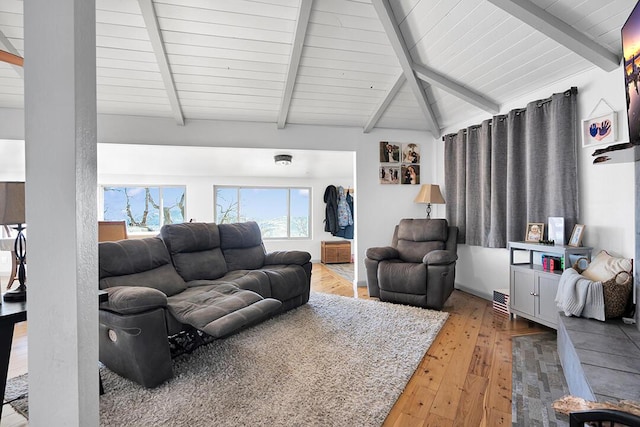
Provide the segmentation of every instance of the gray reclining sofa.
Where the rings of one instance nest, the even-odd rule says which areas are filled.
[[[146,387],[155,387],[173,376],[169,338],[188,330],[202,331],[206,337],[220,338],[275,315],[306,303],[309,298],[311,272],[310,253],[299,251],[265,252],[259,227],[255,222],[232,224],[196,223],[173,224],[163,226],[159,237],[99,243],[99,258],[100,288],[109,292],[108,302],[101,304],[99,312],[99,359],[111,370]]]

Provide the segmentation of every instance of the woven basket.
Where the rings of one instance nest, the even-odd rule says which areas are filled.
[[[615,276],[608,280],[602,282],[605,308],[605,318],[609,319],[623,316],[626,312],[627,306],[632,290],[633,283],[632,282],[633,277],[631,272],[623,271],[619,271]],[[588,258],[581,257],[574,263],[573,267],[580,275],[585,270],[589,262]]]
[[[623,316],[626,312],[627,306],[632,290],[632,274],[626,271],[621,271],[612,278],[603,282],[602,281],[605,307],[605,318],[615,318]],[[619,279],[622,282],[618,283]]]

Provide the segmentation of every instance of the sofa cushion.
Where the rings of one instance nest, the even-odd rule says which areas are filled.
[[[119,286],[138,286],[154,288],[169,296],[176,294],[186,289],[186,284],[173,267],[167,249],[160,238],[150,238],[112,242],[99,242],[99,287],[103,289]]]
[[[395,262],[389,261],[380,261],[378,268],[378,280],[380,290],[396,292],[406,294],[426,294],[427,286],[427,266],[421,262],[419,263]]]
[[[271,252],[266,254],[264,262],[265,265],[276,264],[290,264],[303,265],[310,262],[311,256],[309,252],[293,250],[287,251],[277,251]]]
[[[269,278],[272,297],[281,301],[285,301],[303,294],[308,285],[307,278],[304,268],[298,265],[271,265],[266,266],[261,269]]]
[[[445,219],[402,219],[398,226],[398,239],[403,240],[407,240],[416,242],[431,241],[439,241],[446,242],[448,235],[448,225]]]
[[[220,248],[220,233],[217,225],[213,223],[184,223],[180,224],[167,224],[161,228],[161,235],[171,255],[176,271],[185,281],[200,280],[213,280],[222,277],[227,271],[226,262]]]
[[[99,281],[99,285],[100,289],[105,289],[115,287],[144,287],[153,288],[162,292],[167,296],[171,296],[181,292],[188,287],[184,280],[177,273],[171,264],[166,264],[155,269],[137,273],[120,276],[105,277]]]
[[[168,309],[174,317],[183,323],[188,324],[214,337],[219,338],[258,320],[265,318],[280,308],[281,302],[271,299],[264,299],[255,292],[240,289],[229,283],[215,285],[192,287],[177,295],[168,298]]]
[[[115,287],[109,288],[108,293],[109,297],[107,302],[100,304],[100,308],[115,312],[122,314],[131,314],[144,312],[153,309],[166,306],[167,302],[167,296],[159,290],[153,288],[145,287],[126,286],[124,287]]]
[[[265,272],[258,270],[236,270],[227,273],[221,278],[214,280],[196,280],[187,282],[187,287],[206,286],[227,283],[232,283],[239,288],[255,292],[265,298],[271,297],[271,288],[269,279]]]
[[[118,241],[100,242],[98,247],[99,249],[99,278],[114,276],[118,276],[148,271],[166,264],[170,264],[171,260],[166,247],[160,238],[155,237],[151,238],[122,240]]]
[[[164,225],[161,229],[161,235],[167,246],[171,254],[203,251],[220,247],[220,235],[218,227],[215,223],[181,223],[177,224],[170,224]]]
[[[425,254],[432,251],[445,249],[448,232],[448,228],[446,220],[438,219],[402,219],[398,225],[397,240],[397,248],[400,259],[406,262],[418,263],[422,261]]]
[[[214,280],[223,276],[227,271],[227,266],[221,250],[218,248],[209,250],[197,252],[183,253],[178,253],[172,254],[173,263],[178,274],[187,282],[195,280]]]
[[[601,250],[590,263],[588,267],[582,273],[582,275],[593,281],[606,281],[612,278],[622,271],[631,272],[633,268],[633,263],[631,259],[614,257],[604,250]]]
[[[422,263],[425,254],[437,250],[445,250],[445,243],[440,241],[433,241],[417,242],[405,240],[399,240],[397,249],[400,259],[405,262],[414,263]]]
[[[260,229],[257,223],[253,221],[229,224],[221,224],[218,226],[220,232],[221,246],[226,262],[229,271],[238,270],[254,270],[264,266],[265,252]]]

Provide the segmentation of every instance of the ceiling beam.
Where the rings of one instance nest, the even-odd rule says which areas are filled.
[[[447,77],[430,68],[414,62],[412,66],[418,78],[439,88],[477,107],[493,114],[497,114],[500,109],[499,105],[467,87],[461,85],[451,80]]]
[[[184,118],[173,77],[168,61],[164,44],[152,0],[138,0],[149,36],[153,48],[163,81],[169,100],[174,118],[179,125],[184,125]]]
[[[277,121],[277,126],[280,130],[285,127],[297,75],[305,38],[311,11],[313,0],[301,0],[293,40],[289,64],[286,77],[285,86]]]
[[[405,72],[401,72],[397,77],[394,83],[390,89],[389,89],[384,98],[378,105],[373,113],[368,120],[364,127],[363,132],[368,134],[371,130],[377,123],[382,115],[386,110],[406,80],[404,73]]]
[[[435,114],[421,82],[416,76],[413,71],[411,58],[404,39],[398,26],[388,0],[372,0],[374,7],[397,57],[403,71],[405,77],[424,115],[428,122],[429,127],[433,130],[434,135],[439,136],[441,131]]]
[[[19,76],[24,80],[23,60],[19,52],[11,42],[0,29],[0,47],[4,49],[4,51],[0,50],[0,61],[6,62],[12,65],[12,67]]]
[[[620,63],[618,55],[594,41],[570,25],[528,0],[489,0],[489,2],[562,45],[604,70],[609,72],[618,68]]]

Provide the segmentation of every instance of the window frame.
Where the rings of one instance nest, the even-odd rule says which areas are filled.
[[[263,240],[312,240],[312,219],[313,215],[312,206],[312,187],[306,186],[297,186],[293,187],[285,186],[264,186],[242,185],[213,185],[214,207],[214,221],[218,224],[218,198],[217,189],[236,189],[236,197],[238,205],[235,222],[239,222],[242,214],[242,208],[240,202],[240,190],[287,190],[287,204],[286,208],[287,214],[287,237],[267,237],[263,236]],[[295,237],[291,237],[291,192],[297,190],[305,190],[309,192],[308,209],[307,236]]]
[[[104,220],[104,216],[105,202],[104,197],[106,188],[129,188],[141,188],[158,189],[159,204],[159,227],[157,231],[152,230],[146,231],[132,231],[127,217],[125,218],[128,234],[136,236],[153,235],[157,235],[160,229],[164,224],[164,201],[163,190],[169,188],[173,189],[180,188],[184,189],[184,213],[182,223],[187,222],[188,217],[187,212],[188,206],[187,202],[188,198],[187,189],[187,185],[173,184],[166,185],[148,184],[99,184],[99,199],[101,203],[100,210],[99,220]]]

